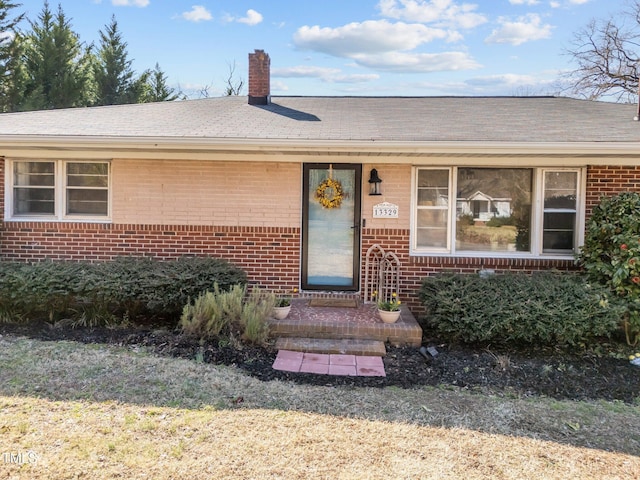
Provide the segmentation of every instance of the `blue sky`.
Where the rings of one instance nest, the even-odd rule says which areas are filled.
[[[264,49],[272,59],[272,95],[532,95],[557,93],[559,73],[571,67],[569,57],[564,54],[575,32],[594,18],[606,18],[621,11],[626,4],[623,0],[216,0],[50,0],[50,6],[54,11],[59,3],[75,29],[85,43],[97,42],[99,32],[115,15],[137,73],[158,63],[169,78],[169,83],[196,98],[206,86],[209,96],[218,96],[222,93],[231,65],[235,64],[237,77],[247,80],[247,55],[255,49]],[[34,20],[42,8],[43,0],[22,0],[22,9]]]

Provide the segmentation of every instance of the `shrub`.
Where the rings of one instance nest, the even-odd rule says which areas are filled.
[[[513,217],[509,216],[507,217],[495,216],[486,222],[486,226],[491,227],[500,227],[509,225],[510,226],[515,225]]]
[[[609,336],[617,327],[621,313],[619,304],[609,299],[609,290],[597,284],[589,284],[584,276],[573,274],[540,273],[535,275],[515,274],[494,275],[483,278],[477,275],[441,275],[424,278],[419,296],[427,309],[426,326],[434,328],[438,333],[450,339],[471,343],[489,343],[507,345],[546,345],[571,346],[591,343],[602,337]]]
[[[146,258],[129,258],[125,257],[114,261],[97,264],[101,286],[96,293],[107,297],[132,318],[143,316],[177,317],[186,303],[204,291],[211,290],[216,282],[221,290],[229,290],[233,285],[246,283],[246,276],[245,272],[226,261],[214,258],[186,257],[171,261],[159,261]]]
[[[193,304],[189,303],[184,307],[180,321],[180,325],[183,331],[188,334],[197,336],[203,339],[217,337],[229,324],[228,319],[224,314],[218,293],[208,291],[200,294],[195,300]]]
[[[577,257],[579,263],[593,280],[608,286],[626,303],[626,310],[623,322],[628,343],[635,346],[640,340],[640,193],[625,192],[613,197],[606,197],[595,207],[588,222],[584,245]]]
[[[213,292],[209,291],[199,295],[192,304],[185,305],[180,321],[180,326],[184,333],[196,336],[203,340],[224,337],[231,337],[237,332],[242,339],[248,342],[258,344],[264,344],[267,340],[269,333],[269,326],[267,320],[270,316],[276,303],[275,295],[271,293],[265,293],[256,288],[252,290],[250,295],[245,300],[246,290],[245,286],[237,285],[228,291],[222,291],[216,283]]]
[[[463,225],[470,226],[474,225],[474,218],[472,214],[463,214],[459,216],[458,216],[456,221],[458,226],[459,225]]]
[[[259,345],[265,345],[269,336],[269,325],[267,321],[272,314],[273,310],[277,302],[275,294],[263,292],[254,287],[247,301],[243,306],[241,319],[242,339],[247,342]]]
[[[224,260],[209,258],[184,258],[172,261],[160,261],[143,258],[122,258],[114,261],[94,264],[69,262],[42,262],[33,264],[0,262],[0,316],[3,320],[24,321],[34,318],[45,318],[52,322],[64,318],[70,318],[75,324],[91,326],[115,323],[122,320],[159,319],[177,320],[183,307],[190,299],[211,288],[217,282],[221,289],[230,289],[233,285],[246,283],[246,273]]]

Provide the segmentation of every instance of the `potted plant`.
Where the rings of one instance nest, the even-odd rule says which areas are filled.
[[[400,310],[401,301],[397,297],[395,291],[392,295],[390,300],[386,301],[378,301],[378,313],[380,317],[384,323],[395,323],[399,318],[401,313]]]
[[[292,295],[284,295],[282,296],[276,296],[276,302],[274,308],[274,317],[279,320],[285,319],[289,315],[291,307]],[[295,293],[297,292],[297,288],[292,291]]]

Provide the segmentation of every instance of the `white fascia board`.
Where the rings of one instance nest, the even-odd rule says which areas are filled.
[[[479,159],[486,163],[487,158],[503,159],[506,164],[516,156],[523,161],[532,161],[536,163],[545,157],[566,157],[567,166],[574,164],[584,164],[589,157],[596,157],[596,162],[590,161],[585,163],[602,163],[640,165],[640,145],[636,142],[598,142],[534,143],[512,142],[429,142],[371,141],[261,139],[219,139],[192,137],[173,138],[159,137],[56,137],[16,135],[12,136],[0,136],[0,156],[19,158],[67,158],[110,159],[115,158],[221,160],[255,161],[257,154],[263,154],[261,161],[300,162],[300,156],[310,155],[375,157],[375,163],[451,164],[451,157],[465,157],[474,165]],[[498,160],[497,165],[504,163]]]

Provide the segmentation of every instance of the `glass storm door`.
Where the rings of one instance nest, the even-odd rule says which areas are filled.
[[[312,290],[357,290],[359,286],[361,165],[339,164],[305,164],[303,172],[303,249],[302,288]],[[319,188],[329,178],[340,183],[343,193],[343,198],[339,205],[324,207],[317,195]],[[335,192],[331,187],[322,189],[325,202],[335,200]]]

